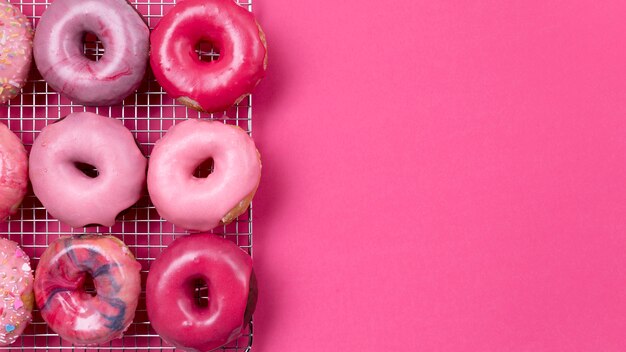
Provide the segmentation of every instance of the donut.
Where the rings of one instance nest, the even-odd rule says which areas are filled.
[[[200,111],[209,112],[223,111],[244,99],[260,81],[264,77],[267,66],[267,47],[264,33],[251,13],[238,5],[232,0],[186,0],[175,5],[157,24],[150,37],[151,49],[150,63],[156,79],[170,96],[186,106]],[[218,60],[211,62],[201,62],[194,50],[200,42],[210,42],[219,52]]]
[[[36,65],[42,76],[52,88],[79,104],[101,106],[112,105],[120,102],[138,88],[145,73],[149,51],[149,29],[139,13],[125,0],[55,0],[43,14],[38,24],[34,39],[34,56]],[[104,55],[97,61],[92,61],[83,54],[83,38],[88,33],[96,35],[101,41],[105,49]]]
[[[18,8],[12,5],[5,0],[0,0],[0,104],[4,104],[11,99],[17,96],[24,85],[30,69],[32,57],[33,39],[33,32],[31,22],[22,14]]]
[[[147,278],[146,291],[147,313],[153,328],[165,341],[174,346],[189,351],[209,351],[220,347],[239,338],[250,320],[256,305],[258,291],[250,256],[232,242],[212,234],[194,234],[178,238],[170,244],[152,264]],[[199,281],[205,283],[208,288],[208,303],[203,304],[194,296],[194,289]]]
[[[0,346],[7,346],[13,343],[22,333],[32,318],[33,298],[33,276],[29,258],[16,243],[7,239],[1,238],[0,241]]]
[[[34,290],[36,303],[49,327],[65,340],[80,346],[88,346],[100,344],[121,337],[133,320],[141,291],[140,278],[141,267],[125,244],[114,236],[91,234],[70,237],[62,237],[52,242],[42,255],[35,273]],[[88,276],[92,277],[96,292],[94,296],[86,291],[84,286]]]
[[[160,216],[177,226],[192,231],[208,231],[221,224],[228,224],[247,209],[258,187],[261,174],[261,161],[253,140],[239,127],[218,122],[193,119],[184,121],[171,128],[161,139],[157,141],[150,157],[147,180],[148,192],[153,203]],[[207,178],[199,178],[194,176],[195,169],[209,159],[213,159],[213,171]]]
[[[31,152],[29,162],[29,173],[33,192],[52,216],[73,227],[93,225],[113,226],[118,214],[133,205],[143,194],[147,161],[139,149],[131,133],[120,121],[88,112],[77,112],[69,115],[56,123],[46,126],[35,140]],[[90,170],[92,165],[97,170],[95,174],[85,169],[85,165]]]
[[[4,220],[11,215],[16,213],[27,191],[28,181],[28,162],[27,153],[20,139],[4,124],[0,124],[0,220]]]

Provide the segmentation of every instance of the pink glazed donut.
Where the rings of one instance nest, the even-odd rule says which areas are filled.
[[[183,104],[194,109],[207,112],[223,111],[240,102],[264,77],[267,66],[267,46],[264,34],[252,13],[236,4],[234,0],[186,0],[179,3],[161,19],[151,34],[151,50],[150,63],[156,79],[169,95]],[[201,62],[195,52],[196,45],[204,41],[209,42],[219,50],[219,59],[212,62]]]
[[[16,213],[27,191],[28,181],[28,160],[27,153],[20,139],[4,124],[0,124],[0,221]]]
[[[251,257],[231,241],[212,234],[194,234],[180,237],[167,247],[151,266],[146,285],[146,303],[148,316],[155,331],[166,341],[176,347],[188,351],[210,351],[238,339],[250,321],[257,302],[258,290]],[[199,281],[205,283],[208,289],[208,302],[204,304],[194,297],[194,291]]]
[[[10,4],[5,0],[0,0],[0,104],[4,103],[18,95],[21,89],[24,85],[31,66],[32,56],[32,43],[33,33],[30,21],[14,6]]]
[[[55,0],[44,13],[37,27],[34,40],[34,56],[36,64],[43,77],[52,88],[80,104],[102,106],[117,104],[137,89],[144,75],[147,64],[149,49],[149,29],[137,11],[125,0]],[[105,48],[105,53],[99,61],[92,61],[83,54],[83,39],[86,33],[93,33],[101,40]]]
[[[194,119],[187,120],[172,127],[156,144],[150,158],[148,172],[148,190],[152,201],[161,216],[177,226],[192,231],[207,231],[221,224],[228,224],[247,209],[259,184],[261,173],[261,161],[253,140],[239,127],[218,122]],[[208,159],[213,159],[214,171],[206,178],[198,178],[193,175],[196,168]]]
[[[32,316],[33,300],[33,274],[30,266],[30,262],[29,258],[15,242],[2,238],[0,241],[0,346],[6,346],[12,344],[21,334],[31,320]]]
[[[90,234],[71,237],[62,237],[52,242],[42,255],[36,270],[34,286],[35,297],[42,316],[49,326],[64,339],[81,346],[97,345],[121,337],[133,320],[141,289],[140,280],[141,265],[137,262],[127,246],[120,240],[112,236]],[[94,296],[85,291],[85,282],[88,275],[92,277],[96,292]]]
[[[140,198],[144,189],[147,161],[137,146],[132,134],[120,121],[88,112],[72,113],[60,121],[44,128],[33,144],[29,162],[29,172],[33,191],[52,216],[73,227],[96,225],[112,226],[115,222],[117,215],[131,206]],[[94,166],[98,174],[85,171],[85,165]]]

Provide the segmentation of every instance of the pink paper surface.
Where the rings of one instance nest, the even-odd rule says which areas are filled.
[[[254,135],[263,155],[264,175],[255,204],[255,258],[261,293],[255,321],[254,351],[624,351],[626,347],[626,106],[626,2],[620,1],[372,1],[307,1],[263,0],[255,2],[255,11],[267,34],[270,47],[270,72],[254,95]]]

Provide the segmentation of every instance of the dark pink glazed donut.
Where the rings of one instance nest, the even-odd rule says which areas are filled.
[[[100,344],[121,337],[133,320],[141,291],[140,276],[141,267],[125,244],[114,236],[94,235],[83,235],[72,237],[62,237],[52,242],[42,255],[35,273],[34,290],[36,302],[44,319],[50,327],[64,339],[78,345],[84,346]],[[95,297],[85,291],[84,286],[87,275],[91,275],[96,291]]]
[[[27,153],[20,139],[4,124],[0,123],[0,221],[4,220],[11,215],[16,213],[27,191],[28,181],[28,158]]]
[[[207,112],[223,111],[242,100],[264,77],[267,65],[267,48],[264,34],[254,17],[250,12],[236,4],[233,0],[186,0],[179,3],[163,17],[151,34],[151,66],[157,80],[169,95],[184,104],[194,109]],[[204,41],[212,43],[219,51],[219,60],[211,62],[201,62],[194,50],[197,44]]]
[[[80,104],[104,106],[118,103],[137,89],[145,73],[149,51],[149,29],[137,11],[125,0],[55,0],[44,13],[36,29],[34,40],[34,56],[36,65],[43,77],[52,88]],[[101,40],[106,51],[99,61],[92,61],[83,54],[83,38],[86,33],[93,33]]]
[[[255,309],[258,291],[250,256],[232,242],[211,234],[196,234],[178,238],[172,243],[151,266],[147,281],[146,292],[147,313],[154,329],[164,340],[176,347],[189,351],[210,351],[237,339],[250,320]],[[204,306],[194,298],[194,285],[199,280],[204,281],[208,288],[208,304]]]
[[[94,224],[112,226],[115,222],[117,215],[131,206],[141,197],[144,189],[147,161],[139,149],[130,131],[118,120],[86,112],[71,114],[59,121],[44,128],[35,141],[31,150],[29,164],[30,168],[29,172],[33,191],[52,216],[73,227],[80,227]],[[82,171],[80,163],[93,166],[97,169],[98,175],[88,175]]]
[[[207,231],[221,224],[228,224],[247,209],[258,187],[261,175],[261,164],[260,157],[253,140],[239,127],[218,122],[192,119],[180,123],[169,129],[165,136],[157,142],[150,157],[147,180],[150,197],[158,212],[162,217],[179,227],[193,231]],[[198,178],[194,176],[195,169],[209,158],[213,159],[213,172],[206,178]]]

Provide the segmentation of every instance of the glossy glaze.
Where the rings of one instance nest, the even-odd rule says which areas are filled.
[[[4,124],[0,123],[0,220],[4,220],[9,216],[15,214],[19,207],[27,191],[28,183],[28,160],[27,153],[20,139]]]
[[[55,90],[65,95],[77,103],[87,105],[111,105],[119,102],[136,90],[144,76],[149,52],[149,29],[137,11],[125,0],[55,0],[44,13],[38,24],[34,40],[34,56],[37,67],[45,80]],[[89,32],[95,34],[103,43],[105,51],[100,61],[92,61],[83,54],[83,36]]]
[[[148,190],[152,201],[160,215],[177,226],[192,231],[207,231],[221,224],[229,222],[246,210],[259,184],[261,173],[261,164],[258,152],[252,139],[241,128],[217,122],[192,119],[175,125],[156,144],[150,157],[148,172]],[[214,161],[214,171],[206,178],[196,178],[193,174],[195,169],[210,157]]]
[[[41,315],[51,328],[64,339],[80,346],[100,344],[121,337],[132,321],[134,316],[141,288],[140,283],[140,273],[141,267],[127,247],[115,237],[100,235],[84,235],[73,237],[64,237],[54,240],[42,255],[36,271],[34,289],[37,304],[41,311]],[[91,275],[96,289],[96,295],[92,296],[83,289],[87,274]]]
[[[249,321],[256,305],[257,289],[250,256],[230,241],[211,234],[196,234],[178,238],[169,246],[151,266],[147,281],[146,291],[147,311],[153,328],[168,343],[188,351],[209,351],[224,345],[238,338]],[[208,306],[202,307],[195,302],[193,281],[201,278],[207,283],[209,295]]]
[[[147,161],[139,149],[130,131],[118,120],[86,112],[72,113],[65,118],[44,128],[35,141],[31,150],[29,163],[30,167],[29,173],[34,193],[52,216],[73,227],[80,227],[92,224],[112,226],[119,213],[133,205],[142,196],[145,181]],[[86,175],[75,165],[76,161],[95,166],[100,174],[94,179]]]
[[[32,318],[33,298],[33,276],[30,264],[30,259],[16,243],[1,237],[0,242],[0,346],[7,346],[13,343],[22,333]]]
[[[4,103],[18,95],[26,80],[31,66],[32,56],[32,45],[33,32],[31,22],[20,12],[18,8],[4,0],[0,0],[0,104]]]
[[[232,0],[187,0],[179,3],[165,15],[151,34],[151,66],[157,80],[170,96],[195,109],[210,112],[226,110],[251,92],[264,76],[267,65],[267,51],[264,33],[250,12],[239,6]],[[211,42],[220,52],[219,60],[212,62],[201,62],[194,50],[197,44],[202,41]]]

